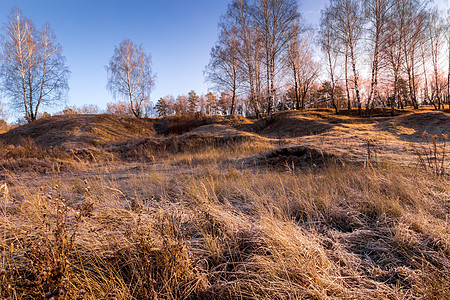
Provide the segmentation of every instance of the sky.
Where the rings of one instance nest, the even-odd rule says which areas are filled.
[[[208,84],[204,82],[203,72],[209,61],[209,52],[216,42],[218,33],[217,26],[220,16],[224,14],[231,0],[60,0],[0,0],[0,24],[4,24],[12,9],[16,7],[21,9],[25,17],[32,20],[38,28],[48,22],[53,30],[67,60],[67,65],[71,72],[69,83],[70,88],[67,105],[78,107],[87,104],[95,104],[104,109],[107,103],[115,101],[111,93],[106,89],[107,77],[105,67],[113,54],[114,47],[127,38],[138,44],[142,44],[146,52],[151,54],[153,72],[156,76],[155,86],[150,96],[154,104],[161,97],[168,95],[178,96],[194,90],[199,94],[205,94],[208,90]],[[314,26],[318,24],[321,11],[327,0],[305,0],[299,2],[300,10],[305,22]],[[448,7],[448,0],[439,0],[443,8]]]

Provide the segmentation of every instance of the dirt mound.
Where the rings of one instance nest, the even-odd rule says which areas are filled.
[[[290,112],[276,113],[269,117],[260,120],[253,125],[253,131],[266,136],[279,138],[300,137],[302,136],[319,134],[331,129],[334,125],[330,121],[317,116],[317,115],[301,112]]]
[[[191,133],[205,134],[210,135],[226,136],[235,135],[248,135],[249,133],[238,130],[232,127],[227,125],[215,124],[211,124],[209,125],[204,125],[196,128],[191,131]]]
[[[28,139],[32,139],[39,146],[45,147],[56,146],[67,149],[97,146],[126,139],[141,137],[155,134],[154,126],[150,119],[140,119],[132,117],[118,116],[104,114],[100,115],[63,115],[40,119],[34,122],[17,127],[0,136],[0,140],[6,143],[16,145],[21,143],[21,140]]]
[[[230,126],[235,128],[240,129],[245,126],[251,125],[252,121],[242,116],[238,115],[230,115],[226,116],[220,115],[200,116],[192,114],[186,115],[179,115],[169,116],[161,118],[157,118],[154,122],[155,122],[155,128],[159,134],[164,135],[178,134],[182,134],[204,125],[216,124]]]
[[[337,163],[341,164],[341,160],[335,155],[313,148],[302,146],[295,146],[291,147],[283,147],[265,153],[242,160],[241,164],[248,167],[254,166],[261,167],[266,167],[280,169],[318,169],[330,163]]]
[[[167,139],[167,145],[174,151],[185,151],[189,150],[194,151],[207,147],[218,147],[248,142],[260,142],[267,141],[267,139],[251,133],[240,131],[228,126],[215,124],[213,125],[207,125],[199,127],[192,131],[179,136],[174,137]]]
[[[213,124],[215,125],[207,125],[199,127],[189,132],[179,135],[174,135],[167,137],[152,137],[132,139],[122,142],[114,143],[104,146],[103,149],[122,158],[128,159],[145,158],[150,158],[166,152],[173,153],[184,152],[188,151],[193,152],[201,151],[205,149],[222,147],[233,146],[243,143],[248,143],[269,142],[269,140],[254,134],[237,130],[229,126]]]
[[[450,137],[450,114],[439,111],[428,111],[426,112],[415,112],[411,114],[393,118],[385,122],[382,122],[376,127],[380,130],[385,130],[399,136],[403,140],[411,142],[423,141],[422,133],[426,132],[432,135],[439,135],[444,134]]]
[[[431,134],[443,134],[450,135],[450,114],[442,112],[425,112],[423,113],[415,113],[397,118],[393,120],[393,124],[399,125],[413,129],[420,134],[425,131]]]

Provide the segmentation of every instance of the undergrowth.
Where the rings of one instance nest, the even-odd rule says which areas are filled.
[[[447,160],[448,152],[449,151],[446,147],[446,143],[448,136],[444,134],[436,135],[430,135],[426,131],[421,134],[425,142],[417,147],[413,147],[413,150],[416,155],[419,166],[425,170],[435,174],[439,176],[445,176],[448,162]]]
[[[57,299],[201,299],[219,298],[225,299],[380,298],[428,298],[444,299],[450,297],[450,243],[449,238],[450,192],[448,178],[427,172],[389,165],[361,169],[333,165],[316,172],[283,172],[219,167],[212,158],[207,165],[186,167],[182,173],[174,169],[137,173],[116,177],[112,174],[87,178],[59,174],[28,185],[18,177],[1,187],[0,297],[14,299],[52,298]]]
[[[446,136],[423,135],[425,142],[414,149],[417,166],[398,165],[381,157],[382,147],[370,138],[363,144],[366,161],[325,160],[325,152],[320,152],[321,168],[308,168],[299,163],[318,164],[318,157],[307,147],[291,147],[288,140],[278,140],[222,130],[220,135],[209,132],[192,132],[179,136],[134,138],[102,147],[90,147],[71,150],[38,146],[30,138],[15,145],[0,144],[0,299],[306,299],[450,299],[450,196]],[[163,129],[187,131],[198,122],[197,118],[158,124]],[[268,168],[267,164],[286,164],[286,168]],[[246,163],[249,158],[262,160],[260,164]],[[224,119],[223,122],[243,122],[239,119]]]

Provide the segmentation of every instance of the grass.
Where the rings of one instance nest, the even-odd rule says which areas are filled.
[[[51,295],[66,298],[94,299],[111,297],[118,299],[162,297],[167,299],[204,298],[311,298],[408,297],[448,298],[450,294],[449,261],[450,247],[448,218],[450,205],[449,180],[425,172],[397,167],[366,169],[332,166],[316,173],[294,173],[254,170],[239,170],[233,167],[223,170],[212,164],[200,167],[187,167],[186,174],[167,171],[156,173],[139,172],[123,178],[66,179],[63,175],[51,176],[32,185],[24,185],[18,178],[5,186],[2,192],[2,233],[1,296],[20,299],[45,297]]]
[[[149,160],[152,148],[141,147],[132,159],[125,159],[112,150],[96,148],[95,159],[40,147],[28,140],[16,146],[3,145],[3,161],[14,163],[25,158],[46,162],[53,160],[70,162],[72,167],[43,173],[32,169],[3,169],[0,188],[0,298],[13,299],[245,299],[418,299],[450,299],[450,189],[448,173],[437,173],[420,165],[420,158],[413,153],[406,164],[385,160],[343,164],[325,163],[322,168],[266,168],[241,164],[241,160],[277,149],[293,141],[272,139],[232,132],[242,138],[230,140],[222,127],[218,131],[210,147],[200,140],[212,138],[206,133],[197,132],[163,138],[164,143],[186,143],[180,151],[164,147]],[[115,156],[110,160],[103,160],[107,152]],[[433,145],[423,143],[424,148],[433,150]],[[122,144],[117,149],[129,149]],[[408,164],[414,158],[417,164]]]

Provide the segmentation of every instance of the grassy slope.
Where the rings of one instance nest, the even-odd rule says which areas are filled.
[[[264,121],[241,120],[198,128],[182,135],[153,137],[154,131],[147,135],[131,136],[132,140],[120,142],[115,138],[91,156],[106,157],[105,151],[115,156],[108,161],[76,159],[68,152],[51,152],[30,142],[21,146],[3,146],[3,185],[0,189],[0,249],[2,257],[0,268],[0,296],[19,299],[49,297],[90,299],[201,298],[351,298],[376,298],[380,299],[429,298],[450,298],[450,242],[449,238],[450,192],[448,175],[440,176],[417,165],[418,157],[411,149],[414,142],[419,152],[429,147],[420,135],[423,128],[438,133],[448,133],[449,115],[428,112],[391,118],[360,119],[311,111],[306,113],[278,114]],[[339,155],[347,162],[367,162],[343,165],[324,160],[322,168],[297,168],[290,163],[283,168],[264,168],[260,165],[242,164],[250,157],[273,157],[264,153],[287,153],[274,150],[300,144]],[[18,162],[29,159],[25,164],[47,163],[54,165],[36,179],[35,169],[17,167]],[[367,139],[378,145],[378,154],[367,157]],[[160,127],[182,129],[181,122],[170,123]],[[403,146],[412,151],[398,153]],[[308,128],[315,135],[304,134]],[[122,152],[128,153],[124,162]]]
[[[20,144],[20,139],[32,139],[37,145],[45,147],[56,146],[66,148],[98,146],[115,141],[131,138],[156,134],[152,122],[147,119],[139,119],[128,117],[120,117],[103,114],[105,115],[67,115],[55,116],[38,120],[33,123],[17,127],[4,134],[1,135],[1,140],[7,143]]]

